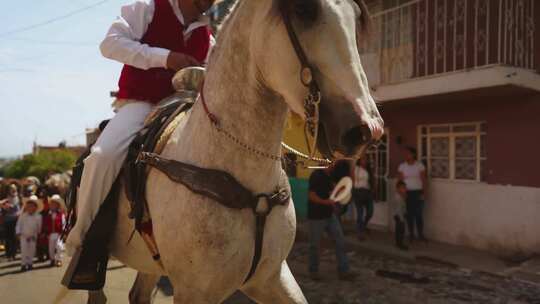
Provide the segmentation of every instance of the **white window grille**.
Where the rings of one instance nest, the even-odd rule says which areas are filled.
[[[426,166],[430,177],[437,179],[473,181],[485,181],[486,146],[486,124],[482,122],[475,122],[473,123],[441,124],[433,125],[422,125],[418,127],[419,147],[419,158]]]
[[[368,159],[371,166],[373,176],[374,180],[374,197],[375,201],[379,202],[388,201],[388,190],[389,156],[389,129],[385,129],[385,133],[382,138],[368,149],[367,154]]]

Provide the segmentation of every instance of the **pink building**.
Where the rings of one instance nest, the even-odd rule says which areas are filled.
[[[402,151],[405,146],[417,147],[420,158],[428,168],[430,187],[425,213],[427,237],[440,241],[497,251],[503,254],[540,252],[540,4],[534,0],[367,0],[374,21],[371,37],[362,43],[362,59],[374,95],[381,103],[382,114],[387,127],[387,136],[371,153],[379,183],[375,219],[376,224],[391,228],[387,198],[391,197],[397,167],[402,160]]]

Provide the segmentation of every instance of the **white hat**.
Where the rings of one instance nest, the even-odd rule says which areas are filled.
[[[35,195],[31,195],[31,196],[23,200],[23,209],[25,209],[28,202],[35,202],[37,206],[37,208],[36,213],[40,213],[43,209],[43,203],[41,199],[40,199]]]
[[[347,176],[342,178],[334,188],[330,196],[330,199],[334,201],[338,202],[342,205],[347,205],[351,200],[352,194],[351,189],[352,191],[352,184],[353,186],[352,179]]]
[[[49,198],[50,203],[51,202],[53,201],[57,202],[62,210],[66,210],[65,202],[64,201],[62,197],[58,194],[55,194]]]

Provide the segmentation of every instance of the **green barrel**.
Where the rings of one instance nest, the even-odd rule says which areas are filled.
[[[303,219],[307,218],[307,211],[308,185],[308,181],[304,179],[294,178],[289,178],[292,191],[292,196],[294,203],[296,214],[298,219]]]

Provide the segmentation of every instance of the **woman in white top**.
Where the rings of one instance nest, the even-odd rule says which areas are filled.
[[[405,161],[398,167],[398,180],[405,182],[407,189],[407,195],[406,204],[408,229],[410,241],[415,240],[415,226],[420,240],[426,241],[423,232],[424,221],[423,220],[424,196],[427,186],[427,180],[425,167],[421,162],[417,161],[417,150],[411,147],[407,147],[405,151]]]
[[[351,177],[353,181],[353,200],[354,200],[357,212],[357,220],[358,238],[363,239],[364,238],[363,233],[367,231],[368,224],[373,215],[373,180],[371,170],[367,158],[364,156],[356,161],[355,165],[351,167]]]

